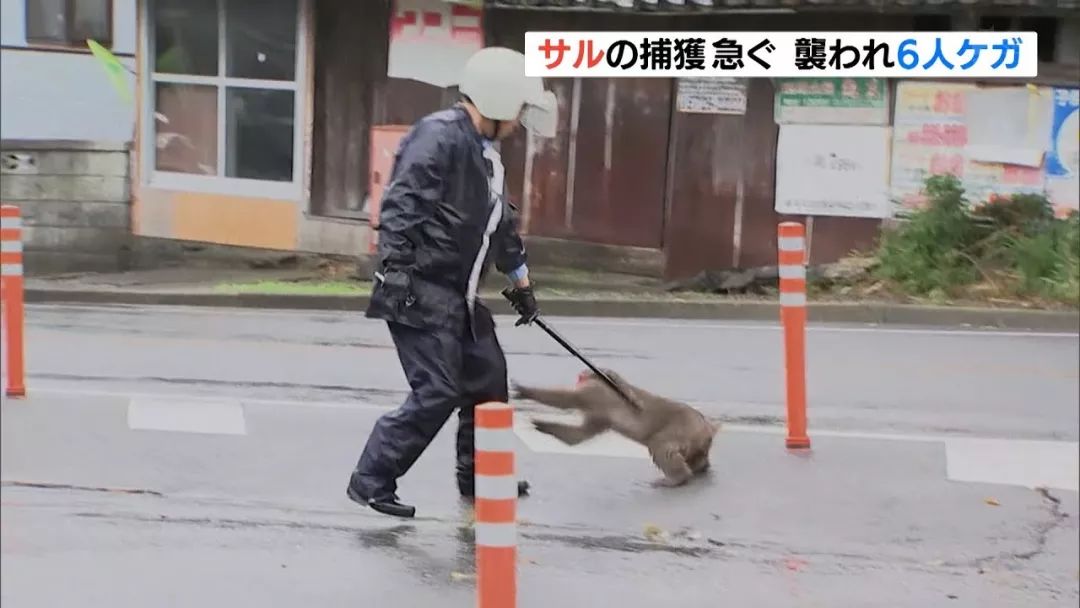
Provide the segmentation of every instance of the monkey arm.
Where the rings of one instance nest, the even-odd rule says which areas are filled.
[[[577,445],[601,433],[607,428],[596,420],[587,419],[582,425],[578,426],[548,421],[534,421],[534,427],[540,432],[553,436],[568,445]]]
[[[575,390],[546,388],[523,386],[514,384],[514,396],[521,399],[529,399],[558,409],[571,410],[579,410],[583,408],[584,404],[581,399],[579,393]]]

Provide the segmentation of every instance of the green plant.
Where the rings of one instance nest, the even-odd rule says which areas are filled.
[[[1006,197],[994,197],[991,201],[976,208],[972,213],[976,218],[987,220],[995,229],[1024,234],[1033,234],[1044,229],[1055,220],[1051,203],[1046,197],[1040,194],[1022,193]]]
[[[902,286],[904,291],[918,295],[934,293],[954,293],[957,288],[977,281],[982,273],[977,257],[977,246],[986,236],[989,230],[974,220],[968,210],[968,202],[958,178],[951,175],[939,175],[926,179],[927,206],[911,213],[908,220],[898,228],[883,235],[878,255],[880,262],[876,275]]]
[[[1075,304],[1080,303],[1080,215],[1075,213],[1065,220],[1050,218],[1041,230],[1008,235],[1004,241],[1007,259],[1018,276],[1017,292],[1021,295],[1034,295]]]

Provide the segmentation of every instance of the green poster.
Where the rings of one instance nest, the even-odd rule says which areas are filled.
[[[775,116],[777,124],[803,123],[816,124],[888,124],[888,82],[881,78],[822,78],[788,79],[775,79]]]

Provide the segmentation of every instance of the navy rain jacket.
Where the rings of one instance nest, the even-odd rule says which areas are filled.
[[[525,269],[526,252],[518,230],[518,211],[504,196],[503,171],[497,152],[488,148],[464,108],[456,106],[430,114],[416,123],[403,139],[396,154],[389,184],[380,205],[378,246],[373,293],[365,316],[424,329],[462,332],[467,324],[477,336],[472,299],[493,260],[498,271],[511,276]],[[482,314],[478,319],[487,321],[491,316]]]

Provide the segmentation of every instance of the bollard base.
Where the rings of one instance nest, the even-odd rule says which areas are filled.
[[[810,439],[807,437],[788,437],[786,440],[786,447],[789,449],[810,449]]]
[[[8,397],[21,398],[26,396],[26,392],[25,388],[10,388],[5,391],[5,395]]]

